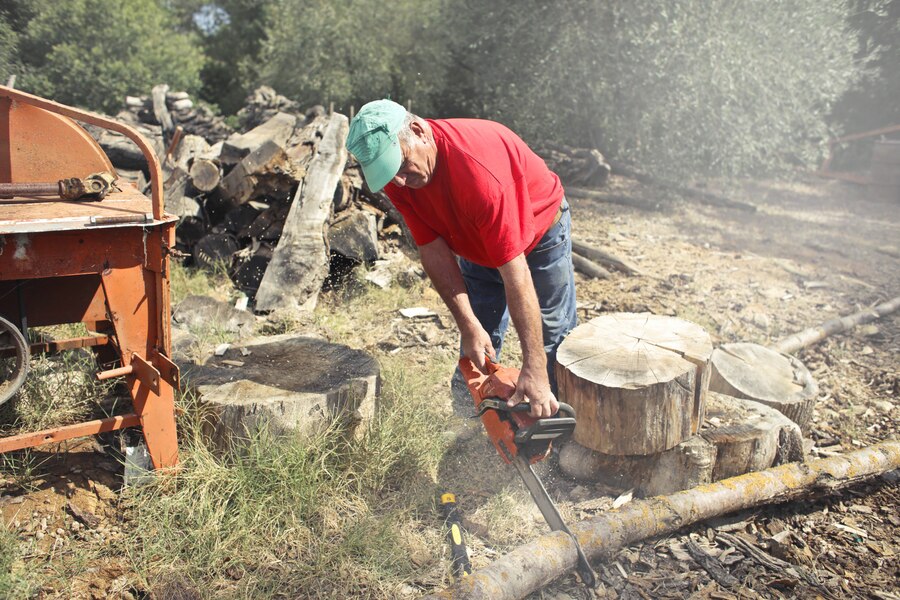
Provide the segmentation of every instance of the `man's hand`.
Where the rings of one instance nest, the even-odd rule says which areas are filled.
[[[537,418],[550,417],[558,412],[559,404],[551,390],[545,369],[534,371],[523,368],[518,379],[514,395],[506,403],[511,407],[524,401],[530,402],[531,407],[530,416]]]
[[[483,373],[487,374],[487,368],[484,356],[488,356],[492,361],[496,362],[496,353],[489,335],[480,325],[475,319],[464,331],[461,326],[461,341],[463,354],[472,361],[476,368]]]

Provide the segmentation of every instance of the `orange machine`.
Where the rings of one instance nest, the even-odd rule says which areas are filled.
[[[0,402],[12,396],[25,378],[30,352],[49,352],[91,346],[104,370],[96,375],[101,379],[123,377],[132,398],[133,413],[0,439],[0,453],[135,426],[141,427],[155,469],[173,467],[178,460],[174,407],[174,390],[178,385],[178,369],[170,358],[169,252],[174,246],[175,218],[164,213],[160,165],[152,148],[134,129],[102,117],[0,86],[0,317],[0,343],[6,356],[16,356],[12,375],[0,385]],[[115,170],[100,147],[75,120],[118,132],[132,140],[146,156],[151,182],[150,200],[129,183],[114,182]],[[27,327],[84,322],[91,336],[28,344]]]

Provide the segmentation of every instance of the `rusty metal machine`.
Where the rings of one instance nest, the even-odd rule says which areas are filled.
[[[141,427],[155,469],[173,467],[178,461],[173,390],[178,387],[178,369],[170,358],[169,254],[174,245],[175,218],[163,212],[162,167],[149,143],[135,130],[118,122],[5,87],[0,88],[0,350],[15,363],[8,378],[0,384],[0,403],[12,397],[26,379],[30,353],[92,348],[104,369],[97,374],[98,379],[123,378],[131,397],[134,412],[0,439],[0,453],[130,427]],[[147,158],[152,193],[149,199],[131,184],[116,181],[115,169],[101,148],[76,121],[87,123],[120,133],[132,140]],[[90,335],[51,342],[29,342],[28,327],[84,322]]]

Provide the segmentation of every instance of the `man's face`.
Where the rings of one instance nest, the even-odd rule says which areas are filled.
[[[409,143],[401,142],[401,150],[403,157],[403,161],[397,174],[391,181],[399,187],[408,187],[414,189],[420,189],[431,181],[435,167],[436,149],[433,142],[418,123],[412,123],[411,128],[414,135]]]

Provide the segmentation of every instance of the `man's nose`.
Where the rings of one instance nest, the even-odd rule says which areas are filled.
[[[407,177],[405,174],[401,174],[397,173],[392,180],[395,185],[399,187],[404,187]]]

